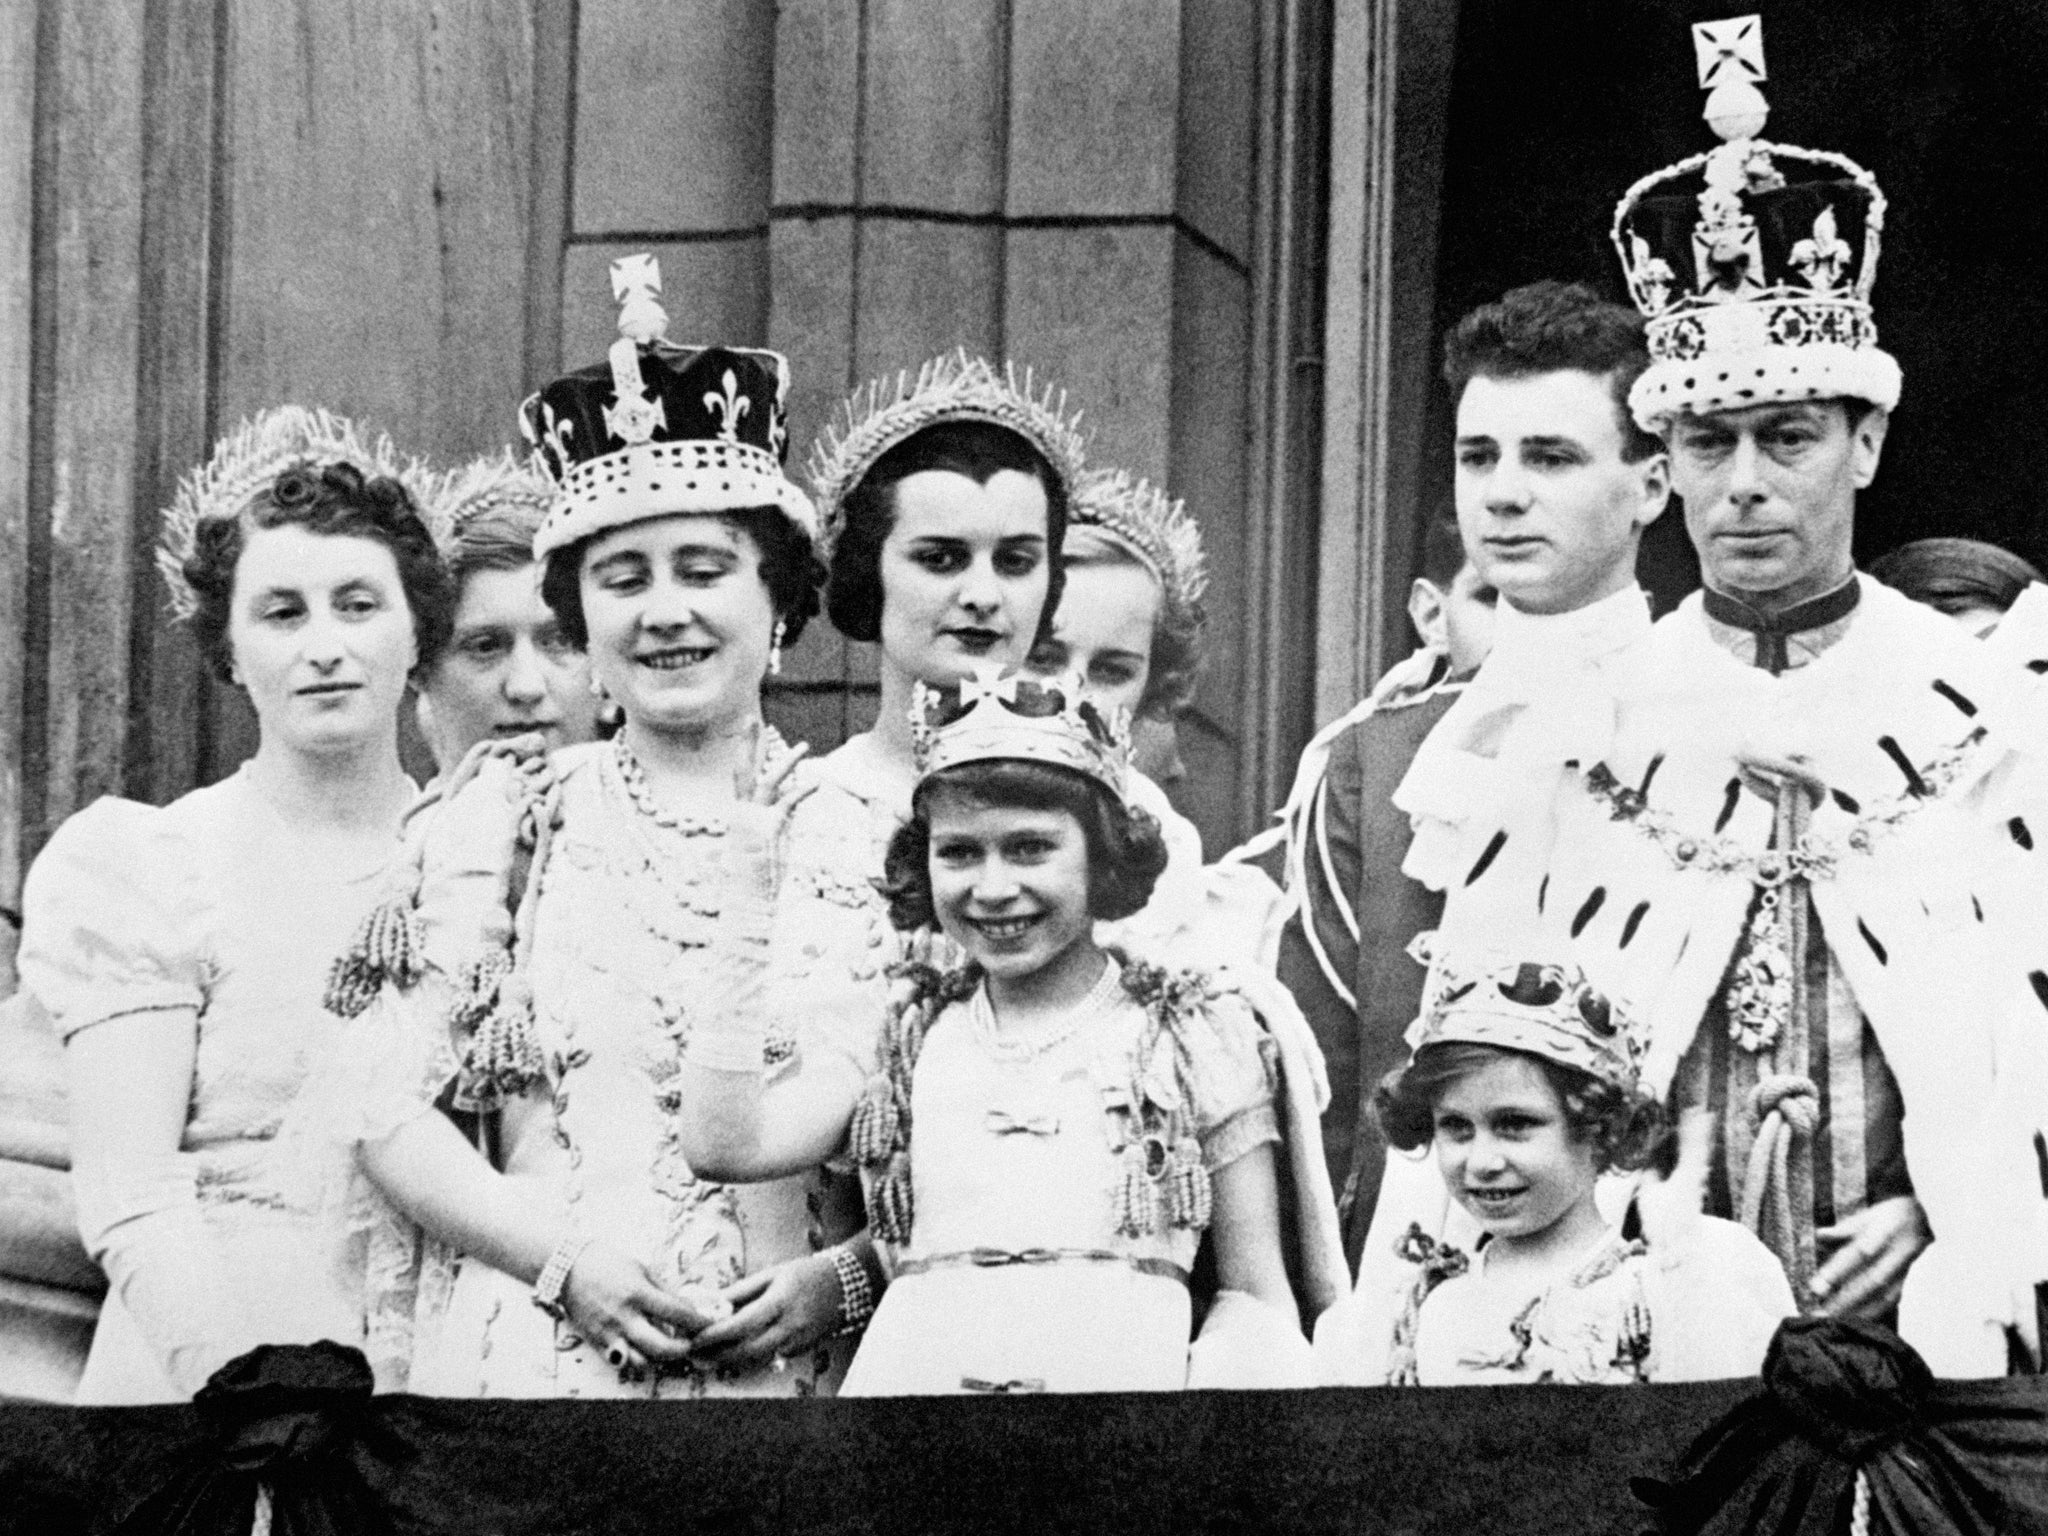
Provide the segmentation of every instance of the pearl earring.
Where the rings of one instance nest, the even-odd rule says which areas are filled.
[[[589,679],[589,689],[593,697],[599,700],[603,700],[607,697],[605,688],[601,680],[594,673]]]
[[[767,671],[770,676],[778,676],[782,669],[782,649],[785,630],[785,621],[779,618],[775,622],[771,635],[771,643],[768,654]]]

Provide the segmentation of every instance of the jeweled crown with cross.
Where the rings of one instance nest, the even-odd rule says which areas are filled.
[[[784,475],[789,364],[779,352],[743,347],[682,347],[666,340],[667,316],[658,301],[661,274],[653,256],[641,255],[615,261],[610,268],[614,297],[620,304],[619,333],[604,362],[569,373],[527,399],[521,409],[521,424],[538,466],[556,486],[555,500],[533,546],[536,559],[598,532],[660,515],[776,508],[815,541],[818,517],[808,496]]]
[[[1090,697],[1078,673],[1042,678],[985,665],[951,692],[919,683],[913,687],[910,711],[914,756],[920,779],[966,763],[997,760],[1027,760],[1075,771],[1102,784],[1123,800],[1128,778],[1130,747],[1128,711],[1118,708],[1105,709]]]
[[[1880,349],[1870,303],[1886,203],[1872,174],[1842,155],[1758,140],[1770,110],[1757,84],[1765,79],[1761,17],[1750,15],[1694,26],[1700,86],[1710,92],[1703,115],[1724,143],[1639,180],[1620,200],[1611,233],[1633,301],[1646,317],[1651,365],[1630,391],[1631,412],[1646,431],[1661,432],[1680,413],[1703,414],[1777,402],[1845,397],[1892,409],[1903,382],[1897,361]]]

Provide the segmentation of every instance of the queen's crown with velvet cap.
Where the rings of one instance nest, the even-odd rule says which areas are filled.
[[[596,533],[661,515],[777,508],[814,540],[818,522],[810,499],[783,474],[789,368],[783,355],[762,349],[678,346],[667,341],[658,265],[652,256],[640,255],[615,261],[610,268],[615,299],[620,302],[619,333],[604,363],[573,371],[526,399],[520,421],[538,466],[556,484],[555,500],[534,542],[536,560]]]
[[[1772,403],[1843,397],[1893,409],[1903,382],[1897,361],[1879,348],[1871,307],[1885,203],[1874,177],[1843,155],[1760,141],[1769,108],[1757,86],[1765,77],[1760,16],[1743,16],[1693,27],[1701,87],[1710,91],[1703,115],[1724,143],[1636,182],[1617,207],[1611,235],[1634,302],[1646,317],[1651,365],[1630,391],[1631,412],[1645,431],[1662,432],[1679,413],[1704,414]]]
[[[1421,1011],[1406,1037],[1413,1051],[1452,1042],[1515,1050],[1582,1071],[1595,1079],[1630,1091],[1637,1087],[1644,1039],[1638,1026],[1570,963],[1510,959],[1495,955],[1445,955],[1436,943],[1434,932],[1424,932],[1410,945],[1409,954],[1430,968]]]
[[[1006,671],[992,664],[979,668],[954,691],[936,689],[920,682],[913,687],[910,709],[914,758],[920,779],[966,763],[997,760],[1025,760],[1068,769],[1101,783],[1124,800],[1130,753],[1128,711],[1118,708],[1106,710],[1090,697],[1079,674],[1044,677]]]

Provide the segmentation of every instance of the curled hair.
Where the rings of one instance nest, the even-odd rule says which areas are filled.
[[[214,676],[232,682],[233,658],[229,634],[236,570],[250,532],[294,525],[316,535],[360,537],[384,546],[393,556],[414,629],[417,676],[429,671],[450,638],[457,593],[410,491],[398,480],[385,476],[366,478],[354,464],[338,461],[325,464],[307,463],[283,471],[235,516],[202,518],[195,527],[192,552],[180,568],[196,599],[189,626]]]
[[[1142,910],[1169,858],[1160,824],[1147,811],[1121,803],[1106,786],[1074,770],[1024,759],[994,759],[965,763],[933,773],[918,785],[910,818],[894,831],[878,888],[887,900],[892,924],[903,931],[936,926],[929,865],[931,796],[940,791],[961,797],[977,807],[1067,811],[1080,824],[1087,849],[1089,912],[1095,920],[1116,921]]]
[[[1510,380],[1563,371],[1577,371],[1604,379],[1613,400],[1625,462],[1638,462],[1664,449],[1661,440],[1638,427],[1628,406],[1629,390],[1649,365],[1644,319],[1634,308],[1604,300],[1584,284],[1544,280],[1511,290],[1498,301],[1478,307],[1459,320],[1446,338],[1443,372],[1455,405],[1474,376]]]
[[[1047,501],[1048,586],[1037,629],[1037,638],[1048,636],[1064,578],[1061,557],[1068,512],[1067,490],[1049,463],[1023,436],[992,423],[970,420],[945,420],[919,431],[884,453],[843,500],[844,522],[832,550],[824,601],[834,627],[848,639],[867,642],[879,641],[884,598],[880,564],[881,550],[895,522],[895,486],[910,475],[927,470],[951,470],[984,485],[1001,469],[1034,476],[1044,489]]]
[[[1894,548],[1870,564],[1869,575],[1915,600],[1949,616],[1975,608],[1991,608],[2003,613],[2011,608],[2027,585],[2043,579],[2033,564],[2003,547],[1972,539],[1943,537],[1922,539]]]
[[[824,572],[809,538],[778,508],[771,506],[701,514],[690,513],[660,514],[656,516],[713,516],[748,536],[759,550],[761,575],[777,618],[784,624],[784,646],[794,645],[819,606],[818,590]],[[580,587],[582,564],[590,545],[608,529],[549,552],[542,576],[542,597],[554,614],[567,642],[580,649],[587,649],[589,640]]]
[[[1592,1144],[1596,1171],[1640,1169],[1650,1164],[1669,1137],[1669,1118],[1659,1102],[1638,1090],[1628,1090],[1537,1054],[1463,1041],[1449,1041],[1424,1046],[1406,1065],[1387,1074],[1374,1090],[1370,1111],[1390,1145],[1407,1152],[1427,1146],[1435,1138],[1435,1108],[1443,1093],[1457,1081],[1504,1058],[1520,1058],[1536,1063],[1558,1096],[1571,1139]]]

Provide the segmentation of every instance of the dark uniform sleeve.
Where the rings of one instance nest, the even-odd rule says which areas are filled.
[[[1352,995],[1360,955],[1353,921],[1360,869],[1358,836],[1359,730],[1346,731],[1333,743],[1326,773],[1304,812],[1305,878],[1301,906],[1283,930],[1278,974],[1300,1005],[1325,1056],[1332,1098],[1321,1123],[1324,1148],[1333,1188],[1342,1190],[1352,1163],[1361,1091],[1357,1010]]]

